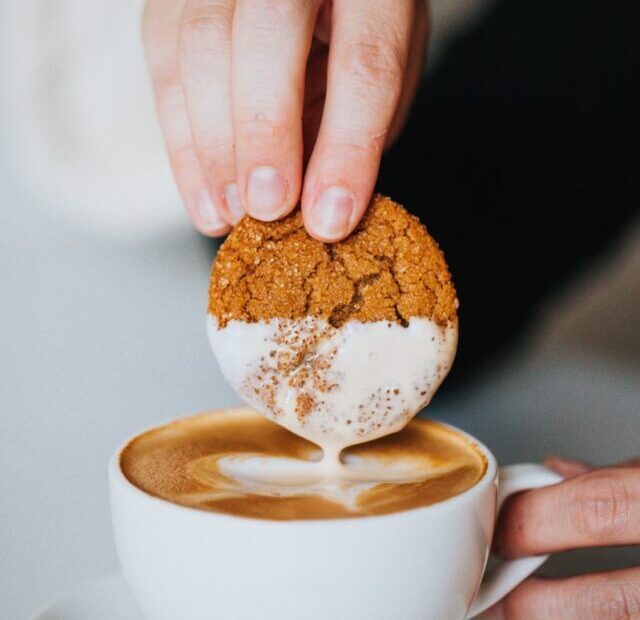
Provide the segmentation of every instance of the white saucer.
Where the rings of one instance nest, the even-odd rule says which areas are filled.
[[[30,618],[30,620],[142,620],[134,602],[129,592],[123,577],[119,572],[111,575],[107,575],[81,585],[72,593],[56,600]],[[483,616],[479,616],[477,620],[481,620]]]
[[[121,574],[104,576],[80,586],[72,593],[57,600],[49,605],[31,618],[31,620],[141,620],[141,617],[131,596]]]

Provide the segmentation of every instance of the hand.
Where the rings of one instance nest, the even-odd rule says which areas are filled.
[[[568,479],[556,485],[519,494],[509,499],[500,514],[494,547],[498,554],[507,558],[550,553],[583,547],[640,544],[640,460],[602,469],[594,469],[583,463],[562,459],[550,459],[546,464]],[[556,580],[529,578],[483,617],[506,620],[640,620],[640,567]]]
[[[143,22],[143,32],[159,117],[173,172],[188,212],[199,230],[212,237],[224,234],[246,213],[267,222],[285,216],[301,201],[305,224],[311,235],[323,241],[336,241],[350,234],[362,216],[373,192],[383,147],[396,135],[407,113],[420,76],[427,34],[427,0],[147,0]]]

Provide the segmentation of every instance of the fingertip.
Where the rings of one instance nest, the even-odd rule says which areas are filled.
[[[225,194],[225,199],[227,210],[227,222],[232,226],[234,226],[244,217],[245,213],[239,194],[237,183],[231,183],[226,186],[224,194]]]
[[[331,243],[345,238],[357,224],[355,201],[353,194],[347,188],[336,186],[331,186],[323,189],[308,208],[304,210],[305,225],[310,235],[321,241]]]
[[[208,190],[202,190],[195,195],[190,205],[187,205],[187,209],[191,215],[196,227],[203,235],[211,237],[219,237],[224,235],[230,230],[230,226],[224,219],[214,204],[210,194]]]
[[[285,177],[273,166],[260,165],[253,168],[247,178],[244,204],[249,215],[256,219],[267,222],[278,220],[288,214],[294,208],[291,204],[290,185]]]
[[[227,224],[224,228],[215,230],[204,230],[196,226],[197,230],[203,235],[210,238],[218,238],[223,237],[229,233],[232,228]]]
[[[588,464],[578,460],[555,456],[549,456],[544,461],[545,466],[566,478],[573,477],[591,471],[592,467]]]
[[[194,221],[195,228],[203,235],[207,237],[213,238],[217,238],[222,237],[229,233],[232,227],[226,223],[216,227],[206,225],[198,221]]]

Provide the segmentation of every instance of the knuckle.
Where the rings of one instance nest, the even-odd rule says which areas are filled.
[[[198,164],[198,160],[197,155],[192,145],[187,145],[175,148],[170,150],[169,155],[170,164],[173,170],[178,172],[182,170],[187,170],[191,169]]]
[[[156,106],[163,125],[167,122],[175,124],[176,120],[182,118],[185,112],[185,108],[184,93],[178,76],[176,72],[169,69],[163,70],[153,73],[153,84],[156,100]]]
[[[216,135],[202,134],[197,141],[197,147],[200,152],[204,154],[205,158],[210,161],[217,161],[221,159],[233,157],[234,144],[232,139],[226,139]]]
[[[363,161],[368,161],[380,157],[382,152],[383,142],[376,137],[368,137],[364,136],[360,141],[353,140],[333,141],[325,145],[323,149],[323,154],[327,160],[334,161],[348,162],[352,165],[358,165]]]
[[[312,1],[308,0],[255,0],[252,4],[250,16],[255,18],[257,26],[266,28],[273,27],[277,28],[283,25],[297,24],[303,15],[308,14]]]
[[[570,515],[572,524],[577,528],[580,533],[589,539],[601,539],[605,537],[614,537],[622,532],[625,528],[627,514],[630,507],[630,499],[628,490],[623,478],[613,471],[602,471],[586,478],[576,487],[576,495],[571,504]]]
[[[403,55],[399,45],[389,40],[382,38],[369,37],[367,40],[361,39],[353,41],[345,46],[339,58],[340,68],[355,81],[369,87],[384,85],[387,89],[395,84],[399,86],[404,68]]]
[[[226,176],[233,170],[234,154],[234,145],[232,141],[222,139],[218,137],[203,137],[197,141],[196,146],[199,160],[207,177],[210,178],[218,176],[223,172]]]
[[[585,585],[578,591],[577,602],[578,610],[582,610],[585,618],[596,620],[637,620],[640,616],[640,590],[635,586],[627,582],[605,582],[596,584],[590,583]]]
[[[239,139],[246,140],[250,140],[254,143],[272,143],[280,141],[287,132],[295,131],[295,127],[290,121],[260,114],[250,115],[246,118],[238,120],[235,125],[236,132]]]
[[[231,26],[232,14],[230,9],[224,5],[211,3],[202,5],[189,11],[184,15],[180,26],[179,37],[181,47],[188,51],[209,51],[218,46],[221,41],[229,40]]]
[[[171,104],[179,99],[182,92],[182,88],[177,68],[172,62],[165,65],[152,67],[152,72],[154,87],[159,96],[162,100],[164,104]]]

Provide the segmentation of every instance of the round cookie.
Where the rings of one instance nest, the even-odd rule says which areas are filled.
[[[388,198],[376,194],[358,228],[347,239],[331,245],[320,242],[307,235],[299,210],[281,221],[265,223],[245,217],[223,243],[213,265],[210,284],[208,330],[212,347],[225,377],[250,407],[336,455],[346,446],[367,441],[401,429],[430,400],[452,365],[457,343],[457,297],[442,251],[417,218]]]

